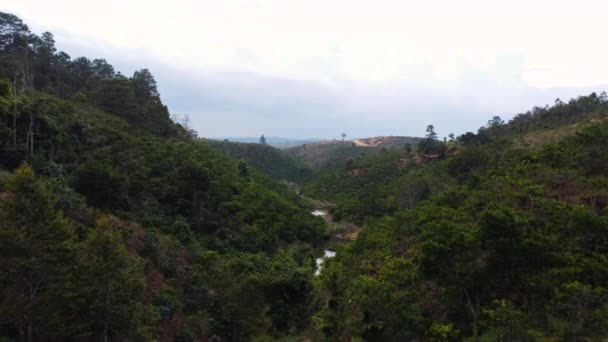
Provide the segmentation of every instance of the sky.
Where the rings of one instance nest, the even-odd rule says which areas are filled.
[[[141,68],[149,68],[158,82],[162,100],[176,116],[188,115],[194,128],[204,137],[275,136],[298,138],[337,138],[343,131],[352,138],[382,135],[423,136],[427,124],[433,124],[440,137],[476,130],[495,114],[507,119],[532,107],[553,103],[557,97],[566,100],[580,95],[608,90],[608,46],[606,42],[605,14],[608,10],[607,0],[458,0],[367,0],[106,0],[102,2],[77,0],[0,0],[0,10],[19,15],[37,35],[47,30],[55,34],[56,46],[74,57],[105,58],[126,76]]]

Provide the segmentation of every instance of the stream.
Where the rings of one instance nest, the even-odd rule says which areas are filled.
[[[316,276],[320,275],[324,261],[326,259],[335,257],[336,253],[335,251],[329,250],[324,250],[324,254],[323,256],[316,259],[316,265],[315,276]]]
[[[323,252],[323,256],[316,258],[315,262],[316,262],[315,276],[316,276],[320,275],[324,261],[326,259],[335,257],[336,253],[335,251],[327,249],[326,248]],[[323,210],[317,209],[311,212],[312,216],[316,216],[321,217],[327,220],[327,212]]]

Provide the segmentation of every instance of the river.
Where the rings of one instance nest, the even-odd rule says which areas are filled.
[[[335,257],[336,253],[335,251],[329,250],[324,250],[324,255],[321,257],[316,259],[316,266],[315,275],[319,275],[321,272],[323,264],[325,260],[326,259]]]

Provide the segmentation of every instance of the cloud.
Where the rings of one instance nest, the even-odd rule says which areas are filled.
[[[47,2],[20,0],[2,6],[17,12],[38,33],[48,30],[55,33],[58,47],[75,57],[105,58],[127,76],[139,68],[149,68],[156,77],[163,100],[173,113],[190,115],[196,129],[204,136],[258,135],[298,137],[335,137],[344,130],[351,137],[387,134],[422,135],[427,124],[433,123],[441,135],[475,130],[495,114],[507,119],[534,106],[606,89],[608,49],[598,42],[596,32],[601,32],[607,3],[599,0],[580,0],[585,3],[575,7],[563,0],[513,1],[507,6],[499,1],[474,0],[433,2],[382,0],[372,3],[337,0],[329,2],[320,0],[259,0],[199,1],[174,0],[171,7],[162,2],[128,2],[110,0],[92,16],[87,4],[74,0]]]

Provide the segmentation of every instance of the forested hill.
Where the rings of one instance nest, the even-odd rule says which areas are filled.
[[[293,158],[300,161],[315,171],[341,165],[345,162],[365,158],[389,150],[402,149],[407,146],[411,147],[416,145],[421,139],[416,137],[396,136],[380,136],[380,137],[350,140],[330,140],[310,143],[285,149],[284,151]]]
[[[0,13],[0,341],[370,341],[599,341],[608,339],[608,96],[593,94],[522,113],[507,123],[495,116],[477,131],[439,141],[434,125],[427,126],[425,138],[384,148],[367,141],[334,142],[328,150],[304,151],[306,158],[295,160],[265,145],[202,141],[190,127],[172,122],[150,71],[144,68],[127,77],[103,59],[73,58],[55,48],[52,33],[33,34],[17,16]],[[358,232],[348,241],[329,229],[326,221],[309,213],[314,209],[328,209],[331,228],[352,227]],[[275,179],[298,180],[306,197],[297,195]],[[334,259],[325,259],[318,270],[314,261],[329,246],[337,248]],[[327,208],[314,208],[307,198]],[[311,175],[301,162],[316,170]]]
[[[566,103],[557,100],[554,106],[538,108],[517,116],[507,124],[496,116],[476,133],[468,133],[446,143],[438,141],[433,126],[427,127],[427,138],[414,150],[389,153],[332,169],[305,188],[307,192],[335,202],[334,219],[351,219],[366,223],[357,240],[338,249],[336,258],[327,262],[321,276],[326,306],[315,315],[316,326],[330,339],[359,338],[366,340],[458,340],[511,341],[602,340],[608,337],[608,261],[608,98],[604,94],[579,97]]]
[[[252,166],[264,172],[278,180],[286,180],[294,182],[298,182],[310,178],[312,171],[303,163],[290,156],[277,148],[265,144],[233,142],[212,140],[204,140],[208,145],[222,152],[231,158],[243,160]]]
[[[18,17],[0,12],[0,285],[0,339],[32,341],[37,340],[248,340],[254,337],[279,337],[299,332],[309,325],[309,316],[314,304],[312,286],[314,268],[313,249],[325,239],[325,221],[311,216],[309,206],[286,188],[243,162],[228,158],[192,136],[192,131],[172,122],[156,88],[152,74],[144,68],[127,78],[102,59],[74,58],[55,49],[52,33],[33,34]]]
[[[346,160],[336,164],[318,169],[314,179],[304,184],[303,190],[306,195],[336,203],[333,209],[334,219],[344,219],[361,223],[367,218],[378,217],[404,209],[414,208],[418,202],[426,199],[455,185],[467,175],[484,169],[488,163],[496,163],[504,153],[523,154],[561,140],[583,130],[606,122],[606,95],[591,94],[574,99],[566,103],[558,99],[553,106],[535,107],[528,112],[516,115],[510,122],[505,123],[498,117],[491,118],[477,133],[468,132],[456,138],[452,136],[448,141],[439,141],[435,136],[434,127],[430,125],[431,131],[418,146],[394,148]]]

